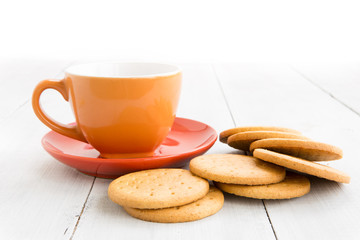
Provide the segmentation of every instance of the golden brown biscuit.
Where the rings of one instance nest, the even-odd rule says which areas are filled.
[[[308,140],[295,139],[274,138],[270,139],[264,139],[253,142],[250,146],[250,150],[251,152],[258,148],[262,148],[296,157],[297,157],[311,161],[329,161],[334,160],[341,159],[343,154],[341,149],[335,146],[319,142]]]
[[[299,131],[288,128],[277,127],[269,126],[249,126],[247,127],[242,127],[232,128],[224,131],[220,133],[219,140],[224,143],[227,143],[227,139],[228,137],[237,133],[243,132],[254,131],[274,131],[287,132],[297,134],[302,134]]]
[[[249,131],[247,132],[243,132],[232,135],[227,139],[227,144],[232,147],[241,150],[245,151],[249,151],[250,145],[252,142],[263,139],[272,138],[277,138],[298,139],[304,139],[308,140],[308,138],[302,135],[287,132],[273,131]]]
[[[245,185],[229,184],[219,183],[215,182],[215,185],[220,189],[225,192],[233,194],[240,196],[259,199],[288,199],[302,196],[306,194],[310,191],[310,181],[304,176],[291,172],[287,172],[285,179],[282,182],[266,185],[251,186]]]
[[[220,191],[214,187],[211,187],[207,195],[204,197],[192,203],[186,205],[175,207],[160,209],[139,209],[124,207],[125,211],[130,215],[134,217],[142,220],[154,222],[169,223],[187,222],[192,221],[198,220],[209,216],[214,214],[219,211],[222,207],[224,202],[224,197],[221,191]]]
[[[343,172],[339,170],[317,163],[301,159],[301,158],[294,157],[264,149],[255,149],[253,153],[256,157],[268,162],[269,162],[291,169],[304,173],[326,179],[338,182],[345,183],[350,183],[350,176]]]
[[[209,190],[209,185],[208,181],[193,175],[190,171],[182,169],[155,169],[153,170],[148,170],[131,173],[115,179],[110,185],[108,189],[108,197],[114,202],[120,205],[134,208],[147,209],[165,208],[184,205],[195,201],[205,196]]]
[[[279,182],[283,180],[285,176],[285,168],[277,166],[273,164],[269,164],[265,162],[253,157],[235,154],[210,154],[208,155],[203,155],[195,158],[190,161],[190,171],[199,176],[207,179],[219,182],[238,184],[252,185],[267,184]]]

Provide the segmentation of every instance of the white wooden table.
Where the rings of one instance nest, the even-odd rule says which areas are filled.
[[[218,132],[235,126],[252,125],[275,125],[297,129],[313,139],[337,145],[344,150],[344,159],[329,164],[352,175],[351,184],[341,184],[311,177],[311,193],[298,199],[276,201],[264,201],[226,195],[223,209],[215,215],[196,222],[173,224],[162,224],[146,222],[130,217],[107,197],[107,189],[111,180],[87,176],[58,162],[43,150],[40,144],[41,137],[49,130],[33,114],[30,100],[33,87],[41,80],[47,78],[61,78],[63,69],[73,62],[67,61],[1,60],[0,68],[0,239],[200,239],[360,239],[360,90],[360,65],[293,65],[221,64],[179,64],[184,70],[183,88],[178,116],[198,120],[213,126]],[[64,122],[73,122],[70,106],[58,95],[48,91],[43,97],[44,108],[55,118]],[[218,141],[207,153],[227,153],[235,151]]]

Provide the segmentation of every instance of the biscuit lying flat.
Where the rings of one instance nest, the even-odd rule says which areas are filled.
[[[297,157],[311,161],[329,161],[334,160],[341,159],[343,154],[341,149],[335,146],[323,143],[308,140],[294,139],[273,138],[271,139],[264,139],[253,142],[250,146],[250,152],[254,151],[254,149],[261,148]]]
[[[263,149],[255,149],[253,153],[256,157],[268,162],[269,162],[291,169],[304,173],[326,179],[338,182],[345,183],[350,183],[350,176],[343,172],[339,170],[320,164],[308,161],[302,159],[271,151]]]
[[[279,182],[283,180],[285,176],[285,168],[268,163],[253,157],[235,154],[210,154],[208,155],[203,155],[195,158],[190,161],[190,171],[199,176],[207,179],[219,182],[238,184],[252,185],[267,184]]]
[[[240,196],[259,199],[288,199],[302,196],[306,194],[310,191],[310,183],[308,179],[304,176],[295,173],[287,172],[285,179],[281,182],[273,184],[267,185],[250,186],[233,184],[215,183],[217,187],[225,192],[233,194]]]
[[[193,221],[201,219],[209,216],[214,214],[219,211],[222,207],[224,202],[224,197],[221,191],[220,191],[214,187],[211,187],[208,193],[205,197],[194,202],[186,205],[175,207],[160,209],[139,209],[124,207],[125,211],[130,215],[136,218],[141,219],[146,221],[168,223],[172,223]]]
[[[276,131],[250,131],[246,132],[243,132],[232,135],[233,136],[228,137],[227,142],[228,145],[234,148],[245,151],[249,151],[250,145],[252,142],[263,139],[272,138],[277,138],[298,139],[308,139],[308,138],[302,135],[297,134],[293,133]]]
[[[219,140],[224,143],[228,143],[227,142],[228,137],[237,133],[243,132],[254,131],[272,131],[287,132],[297,134],[301,134],[299,131],[287,128],[280,127],[264,126],[250,126],[246,127],[239,127],[226,130],[220,133]]]
[[[114,202],[120,205],[134,208],[147,209],[165,208],[184,205],[195,201],[205,196],[209,190],[209,185],[208,181],[193,175],[188,170],[180,169],[155,169],[153,170],[148,170],[131,173],[115,179],[110,185],[108,189],[108,197]]]

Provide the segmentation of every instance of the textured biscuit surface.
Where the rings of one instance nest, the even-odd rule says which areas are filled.
[[[279,182],[283,180],[285,176],[285,168],[268,163],[253,157],[235,154],[210,154],[208,155],[203,155],[195,158],[190,161],[190,171],[199,176],[207,179],[219,182],[227,183],[251,185],[267,184]]]
[[[308,138],[302,135],[293,133],[276,131],[250,131],[246,132],[241,132],[230,136],[227,140],[227,144],[232,147],[241,150],[245,151],[249,151],[250,145],[252,142],[263,139],[272,138],[277,138],[298,139],[308,139]]]
[[[122,206],[143,209],[151,209],[164,208],[184,205],[195,201],[205,196],[209,190],[209,185],[208,181],[193,175],[190,171],[182,169],[156,169],[152,170],[148,170],[131,173],[120,177],[116,179],[109,185],[108,192],[109,198],[114,202]]]
[[[264,199],[288,199],[302,196],[306,194],[310,191],[310,181],[304,176],[295,173],[287,172],[285,179],[281,182],[273,184],[265,185],[252,186],[244,185],[228,184],[220,183],[215,183],[216,186],[225,192],[237,195],[251,198]]]
[[[127,211],[129,215],[133,216],[133,217],[147,221],[155,222],[170,223],[185,222],[198,220],[209,216],[214,214],[219,211],[222,207],[224,202],[224,197],[221,191],[220,191],[214,187],[211,187],[207,195],[204,197],[192,203],[186,205],[175,207],[160,209],[139,209],[124,207],[125,211]]]
[[[228,143],[227,142],[228,137],[237,133],[243,132],[254,131],[272,131],[287,132],[297,134],[302,134],[298,131],[293,129],[280,127],[266,126],[248,126],[246,127],[242,127],[232,128],[224,131],[220,133],[219,140],[224,143]]]
[[[304,173],[326,179],[338,182],[345,183],[350,183],[350,176],[343,172],[339,170],[317,163],[290,156],[284,154],[278,153],[264,149],[255,149],[253,153],[256,157],[268,162],[269,162],[291,169]]]
[[[312,141],[310,140],[294,139],[274,138],[269,139],[264,139],[253,142],[250,146],[250,151],[254,151],[254,149],[259,148],[267,149],[273,151],[297,157],[311,161],[329,161],[334,160],[341,159],[343,154],[341,149],[335,146],[319,142]]]

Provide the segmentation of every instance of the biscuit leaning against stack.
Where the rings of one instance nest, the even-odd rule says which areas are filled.
[[[226,140],[229,146],[245,151],[249,152],[256,158],[303,173],[343,183],[350,183],[350,177],[345,173],[330,167],[314,162],[319,161],[329,161],[341,159],[343,155],[342,150],[335,146],[319,142],[313,141],[303,136],[300,132],[286,128],[272,127],[247,127],[245,128],[234,128],[222,132],[219,136],[226,136]]]
[[[125,211],[133,217],[147,221],[168,223],[194,221],[214,214],[222,208],[224,200],[223,193],[214,187],[209,188],[208,181],[193,175],[188,170],[180,169],[155,169],[153,170],[148,170],[131,173],[120,177],[116,179],[109,185],[108,192],[109,198],[114,202],[124,207]]]

